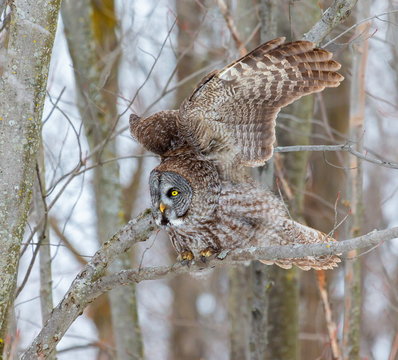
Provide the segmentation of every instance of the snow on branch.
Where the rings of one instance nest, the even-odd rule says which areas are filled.
[[[398,227],[379,231],[373,231],[366,235],[347,240],[322,244],[307,245],[274,246],[243,249],[231,251],[205,263],[195,262],[189,266],[178,263],[169,266],[151,267],[128,270],[105,276],[105,271],[118,255],[126,251],[135,243],[146,240],[156,228],[150,211],[148,210],[131,221],[119,231],[97,251],[90,261],[76,277],[67,293],[59,304],[52,312],[49,319],[34,341],[22,356],[24,360],[29,359],[46,358],[53,352],[57,344],[72,323],[84,310],[86,306],[102,294],[120,285],[147,280],[156,279],[177,274],[194,272],[202,269],[225,265],[230,265],[258,259],[269,260],[288,258],[299,258],[307,256],[316,256],[345,253],[351,250],[374,246],[398,237]]]

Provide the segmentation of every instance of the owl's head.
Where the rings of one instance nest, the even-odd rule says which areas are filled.
[[[157,171],[156,169],[151,172],[149,181],[153,215],[157,224],[161,226],[179,226],[184,223],[184,219],[192,202],[193,192],[191,185],[185,178],[176,172],[168,171]]]

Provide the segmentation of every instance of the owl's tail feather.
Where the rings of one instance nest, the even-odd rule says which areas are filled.
[[[336,268],[341,261],[341,259],[336,255],[325,255],[327,256],[313,257],[309,257],[297,259],[280,259],[275,261],[261,260],[259,261],[265,264],[270,265],[274,264],[284,269],[291,269],[294,264],[296,266],[302,270],[307,271],[311,269],[318,270],[327,270]]]
[[[326,255],[314,257],[315,256],[309,256],[304,258],[290,259],[280,259],[272,261],[266,260],[259,260],[263,263],[268,265],[275,264],[285,269],[290,269],[294,265],[303,270],[307,271],[311,269],[320,270],[326,270],[336,268],[341,261],[339,255]],[[300,244],[319,244],[337,241],[330,236],[319,231],[293,221],[291,223],[285,230],[284,235],[287,235],[291,240],[287,243]]]

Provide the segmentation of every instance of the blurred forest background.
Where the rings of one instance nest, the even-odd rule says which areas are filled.
[[[54,305],[61,300],[76,275],[102,243],[131,218],[150,206],[148,175],[158,161],[131,139],[128,129],[128,116],[133,112],[143,117],[159,110],[176,108],[205,74],[228,63],[263,42],[281,35],[291,40],[301,39],[315,24],[333,1],[297,0],[134,0],[64,0],[61,7],[51,61],[42,121],[42,141],[35,171],[37,178],[21,251],[17,291],[9,324],[8,357],[13,359],[33,341]],[[190,359],[235,360],[255,359],[278,360],[355,359],[398,360],[398,241],[392,241],[364,253],[350,252],[337,270],[325,272],[287,270],[256,264],[215,270],[205,277],[182,275],[117,288],[91,304],[74,323],[60,342],[53,359],[154,359],[186,360]],[[344,22],[337,25],[320,45],[334,53],[345,79],[340,87],[307,97],[283,110],[277,119],[278,146],[351,144],[358,151],[375,159],[397,163],[398,113],[398,4],[396,0],[360,0]],[[259,181],[266,182],[281,194],[293,217],[327,233],[335,228],[334,236],[339,240],[398,225],[398,169],[361,160],[345,151],[277,153],[268,168],[257,171]],[[110,270],[175,263],[176,255],[166,235],[160,232],[144,243],[138,244],[111,266]],[[7,32],[13,1],[0,0],[0,59],[7,57]]]

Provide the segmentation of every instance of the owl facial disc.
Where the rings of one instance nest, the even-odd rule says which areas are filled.
[[[187,212],[192,200],[192,189],[189,183],[180,175],[174,172],[161,172],[155,170],[151,172],[149,183],[152,203],[152,210],[156,224],[163,227],[174,226],[181,226],[184,222],[184,217]]]

